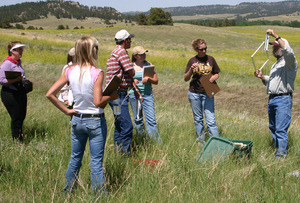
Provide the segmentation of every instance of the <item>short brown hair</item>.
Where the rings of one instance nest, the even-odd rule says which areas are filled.
[[[191,44],[195,51],[196,50],[199,48],[199,45],[204,44],[206,44],[205,40],[201,39],[197,39],[193,40]]]
[[[14,42],[10,42],[8,46],[8,55],[11,56],[12,55],[10,51],[11,48],[17,44],[22,44],[22,42],[20,41],[12,41]]]

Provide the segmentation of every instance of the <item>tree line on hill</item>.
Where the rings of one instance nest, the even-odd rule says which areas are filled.
[[[25,27],[26,21],[43,18],[47,18],[48,14],[56,16],[57,19],[64,18],[83,20],[89,17],[96,17],[104,20],[105,24],[109,25],[113,24],[109,21],[112,20],[128,23],[136,22],[140,25],[173,25],[172,15],[200,15],[230,13],[235,14],[236,18],[232,20],[225,19],[223,20],[216,19],[212,20],[196,20],[188,21],[184,20],[175,22],[188,23],[204,26],[219,27],[225,26],[270,25],[278,25],[295,27],[299,27],[299,21],[294,21],[286,23],[278,21],[267,21],[263,20],[257,21],[247,21],[251,18],[264,17],[268,16],[295,13],[299,15],[298,9],[300,6],[300,1],[290,1],[267,3],[262,2],[250,3],[242,3],[236,6],[222,5],[195,6],[193,7],[175,7],[160,9],[162,8],[151,8],[148,12],[137,14],[123,14],[110,7],[98,7],[94,6],[90,7],[81,5],[77,2],[58,0],[46,0],[48,1],[29,2],[13,5],[0,7],[0,28],[10,28],[25,29]],[[42,28],[35,28],[29,25],[26,29],[44,29]],[[10,23],[16,23],[14,28]],[[60,24],[57,29],[63,29]],[[244,13],[243,17],[240,16]]]
[[[226,5],[210,5],[202,6],[180,7],[175,7],[163,8],[164,12],[169,12],[173,16],[186,16],[203,15],[226,14],[239,14],[245,16],[246,19],[255,18],[270,16],[284,15],[298,12],[300,7],[300,0],[288,0],[290,1],[272,2],[271,3],[265,2],[245,2],[234,6]]]
[[[114,20],[123,22],[123,20],[132,21],[137,21],[137,15],[126,15],[119,12],[113,8],[109,7],[103,7],[105,8],[95,6],[91,7],[81,5],[77,2],[68,1],[52,0],[46,0],[48,1],[31,2],[27,2],[8,6],[4,6],[0,7],[0,25],[2,25],[2,28],[8,28],[8,23],[21,23],[25,24],[27,21],[44,18],[47,18],[48,15],[52,15],[59,19],[62,18],[74,18],[78,20],[82,20],[88,17],[95,17],[105,19],[107,23],[110,20]]]
[[[31,26],[25,28],[26,21],[37,19],[46,18],[49,14],[56,16],[57,19],[64,18],[82,20],[88,17],[96,17],[102,19],[104,19],[104,23],[108,25],[112,24],[109,20],[121,21],[122,23],[124,19],[126,24],[127,22],[131,23],[134,21],[141,25],[173,25],[173,22],[171,14],[167,12],[165,12],[160,8],[151,8],[149,15],[147,17],[145,14],[135,15],[127,15],[120,13],[113,8],[107,7],[102,8],[93,6],[93,7],[82,6],[77,2],[66,1],[52,0],[47,0],[47,2],[39,1],[41,2],[25,2],[25,3],[8,6],[4,6],[0,7],[0,28],[32,29],[44,29],[42,28],[35,28]],[[68,27],[66,28],[62,25],[58,25],[58,29],[69,29]],[[16,23],[14,27],[9,23]],[[76,26],[74,29],[78,29]]]
[[[225,19],[221,20],[220,19],[200,20],[180,20],[174,22],[184,23],[188,23],[196,25],[205,26],[215,27],[232,26],[239,26],[262,25],[276,25],[294,27],[300,27],[300,22],[296,21],[289,22],[260,20],[254,21],[250,21],[248,19],[265,17],[269,16],[288,15],[300,15],[299,11],[300,5],[300,0],[288,0],[290,1],[274,2],[269,3],[265,2],[241,3],[235,6],[225,5],[211,5],[203,6],[181,7],[176,7],[164,8],[163,10],[170,13],[174,16],[186,15],[187,16],[202,15],[225,14],[234,14],[236,17],[232,20]]]
[[[221,20],[223,19],[207,20],[188,20],[190,21],[184,20],[176,21],[174,22],[181,23],[187,23],[195,25],[211,27],[223,27],[232,26],[236,26],[236,21],[234,19],[230,20],[226,18],[227,19]]]
[[[118,21],[118,20],[122,22],[123,19],[125,19],[125,24],[129,18],[129,23],[132,23],[133,20],[137,22],[137,24],[142,25],[173,25],[173,22],[171,14],[167,12],[165,12],[160,8],[151,8],[149,15],[147,17],[145,14],[135,15],[130,15],[130,17],[122,18],[121,15],[119,17],[115,17],[118,15],[112,15],[112,12],[110,13],[111,15],[105,15],[105,17],[101,15],[86,15],[82,11],[82,15],[77,13],[76,16],[71,13],[67,14],[65,12],[61,13],[62,9],[54,10],[50,10],[50,14],[54,15],[58,18],[71,18],[75,17],[79,19],[84,19],[87,17],[96,17],[104,19],[105,24],[111,25],[110,20],[112,19]],[[0,23],[0,28],[10,28],[36,30],[42,30],[42,27],[39,28],[31,26],[25,28],[23,24],[27,24],[25,19],[31,19],[31,17],[26,18],[24,13],[23,17],[13,18],[12,22],[8,19],[2,17]],[[68,25],[66,26],[58,25],[57,30],[69,29]],[[17,23],[13,26],[9,23],[13,23],[16,22],[22,22],[22,24]],[[110,11],[117,11],[113,9],[109,8]],[[81,25],[80,29],[85,29]],[[49,9],[51,7],[54,5],[49,5]],[[80,28],[76,27],[72,29],[78,29]],[[91,7],[92,10],[97,8]],[[62,2],[65,3],[71,3],[69,2]],[[35,3],[28,3],[31,4]],[[1,12],[1,6],[0,9]]]
[[[232,19],[230,20],[226,18],[227,19],[221,20],[223,19],[219,19],[199,20],[179,20],[174,22],[179,23],[188,23],[194,25],[212,27],[217,27],[236,26],[249,26],[266,25],[270,25],[275,26],[273,25],[292,27],[299,28],[300,26],[300,22],[296,20],[294,21],[289,22],[285,22],[277,20],[273,21],[263,20],[250,21],[243,19]]]

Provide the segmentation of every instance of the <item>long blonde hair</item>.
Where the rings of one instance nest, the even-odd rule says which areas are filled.
[[[82,78],[85,73],[89,68],[91,66],[92,66],[96,67],[96,63],[98,58],[97,56],[98,52],[98,41],[93,37],[83,37],[78,40],[77,41],[75,45],[75,60],[78,65],[79,65],[80,69],[80,75],[79,82],[81,83]],[[82,70],[82,67],[86,67],[85,70]]]

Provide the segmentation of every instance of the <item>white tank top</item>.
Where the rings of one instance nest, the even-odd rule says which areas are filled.
[[[75,65],[77,66],[72,66],[67,68],[65,74],[65,75],[67,79],[70,83],[73,94],[74,100],[74,104],[73,109],[78,112],[76,113],[83,114],[99,114],[104,113],[104,109],[95,106],[94,101],[94,84],[96,81],[98,77],[100,72],[104,72],[101,69],[93,67],[94,66],[80,68],[82,72],[84,72],[80,81],[79,77],[80,79],[80,69],[79,65]]]

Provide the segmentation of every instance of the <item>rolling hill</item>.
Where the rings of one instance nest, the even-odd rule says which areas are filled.
[[[24,25],[28,21],[40,19],[46,19],[50,16],[54,16],[58,19],[70,19],[85,20],[89,18],[96,18],[106,20],[106,22],[113,20],[117,22],[123,22],[123,20],[127,22],[137,21],[138,17],[142,12],[133,12],[119,13],[116,9],[109,7],[98,7],[94,6],[90,7],[82,5],[77,2],[70,1],[48,0],[49,1],[29,2],[7,6],[0,7],[0,22],[8,21],[11,23],[17,23],[22,22]],[[212,5],[185,7],[177,7],[161,8],[166,12],[171,13],[173,20],[216,19],[241,19],[249,21],[259,19],[270,20],[291,21],[300,20],[300,1],[283,1],[281,2],[265,3],[267,2],[241,3],[235,6],[225,5]],[[148,15],[150,11],[143,13]]]

